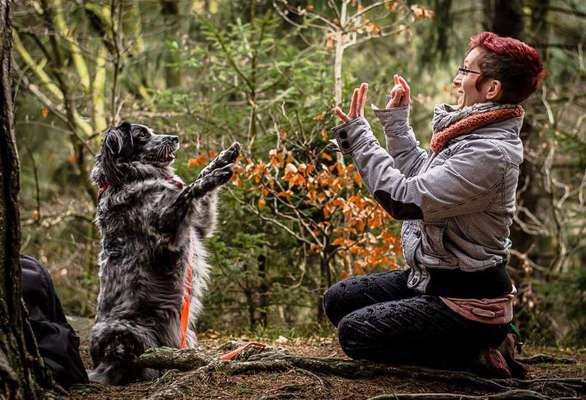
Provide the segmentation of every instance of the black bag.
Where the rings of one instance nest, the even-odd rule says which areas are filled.
[[[56,382],[66,388],[77,383],[88,383],[88,377],[80,356],[79,349],[80,340],[73,329],[66,320],[61,304],[58,298],[48,271],[34,258],[27,256],[21,256],[22,280],[22,295],[29,313],[30,323],[39,348],[40,354],[51,371]]]

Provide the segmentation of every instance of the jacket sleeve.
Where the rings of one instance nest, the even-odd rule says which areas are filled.
[[[343,132],[346,136],[347,148],[351,149],[351,154],[365,185],[383,207],[392,215],[393,203],[420,208],[424,220],[431,221],[485,210],[493,200],[496,186],[501,182],[505,172],[506,163],[499,147],[489,141],[477,141],[462,148],[448,159],[444,164],[431,168],[419,175],[408,177],[395,167],[391,155],[378,143],[365,119],[361,117],[353,120],[345,126],[335,128],[336,134]]]
[[[395,167],[401,171],[405,176],[413,176],[417,174],[428,157],[428,153],[420,147],[413,130],[409,123],[410,105],[385,109],[375,109],[374,111],[383,127],[386,140],[387,149],[389,153],[394,159]]]

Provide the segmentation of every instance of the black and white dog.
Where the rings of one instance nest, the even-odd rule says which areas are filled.
[[[229,181],[233,173],[233,164],[239,153],[240,147],[237,142],[207,165],[196,180],[185,186],[171,167],[180,144],[177,136],[155,134],[151,128],[137,124],[123,123],[117,127],[108,129],[91,176],[100,189],[96,221],[102,236],[102,250],[100,254],[100,286],[95,324],[91,332],[90,348],[94,369],[89,372],[90,380],[107,384],[122,384],[141,379],[150,379],[156,376],[155,371],[138,368],[135,364],[136,358],[151,346],[192,347],[196,344],[195,321],[202,308],[202,294],[205,289],[209,266],[206,261],[206,252],[202,242],[214,229],[216,215],[217,188]]]

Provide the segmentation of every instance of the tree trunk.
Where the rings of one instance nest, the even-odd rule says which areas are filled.
[[[494,0],[485,2],[485,24],[486,28],[502,36],[509,36],[523,40],[528,34],[523,22],[522,7],[529,5],[533,11],[530,22],[530,36],[545,43],[547,34],[546,14],[549,1],[529,1],[528,4],[520,0],[509,1],[505,0]],[[519,189],[524,188],[518,195],[517,202],[535,215],[539,215],[538,206],[541,189],[537,183],[540,179],[540,172],[542,165],[533,165],[529,160],[525,160],[520,166]],[[516,224],[511,227],[511,238],[515,249],[523,253],[527,252],[535,243],[538,238],[526,232]],[[533,122],[530,118],[532,113],[528,110],[521,132],[521,138],[526,149],[533,149],[543,144],[539,138],[535,137],[535,130]],[[514,258],[510,261],[514,269],[519,270],[521,261]],[[540,265],[543,261],[542,256],[538,255],[534,260]],[[542,57],[545,62],[546,55],[542,52]]]
[[[343,68],[343,56],[345,48],[344,39],[344,31],[343,27],[346,22],[347,2],[343,1],[340,7],[340,28],[335,33],[335,46],[334,73],[334,97],[336,106],[342,106],[343,86],[342,70]]]
[[[323,306],[323,296],[326,290],[329,286],[329,261],[327,253],[324,252],[320,254],[320,273],[318,293],[317,312],[317,318],[318,324],[322,325],[326,320],[324,311]]]
[[[524,28],[522,12],[522,7],[523,5],[521,0],[493,0],[484,2],[484,9],[485,17],[484,24],[486,29],[499,35],[517,38],[521,36]]]
[[[12,62],[11,53],[12,47],[11,4],[10,0],[0,0],[0,34],[2,38],[0,42],[0,189],[1,193],[0,206],[0,337],[0,399],[36,399],[41,397],[41,386],[48,388],[50,385],[38,355],[35,342],[26,319],[24,307],[21,298],[21,275],[19,257],[20,237],[19,214],[17,199],[19,188],[19,164],[14,135],[12,92]]]
[[[260,282],[259,285],[259,320],[260,324],[264,327],[268,326],[269,287],[268,277],[267,279],[266,257],[263,255],[258,255],[258,273]]]
[[[176,40],[180,49],[184,40],[183,36],[189,34],[189,21],[188,17],[192,7],[192,1],[161,0],[161,12],[167,27],[164,40],[167,42],[171,40]],[[179,64],[180,60],[179,49],[171,51],[167,50],[164,54],[165,62],[165,79],[167,88],[174,88],[181,87],[182,83],[182,76],[183,72]]]
[[[249,329],[254,330],[257,324],[256,315],[256,302],[254,297],[255,287],[255,280],[250,277],[255,273],[251,270],[249,275],[249,268],[247,263],[244,263],[242,270],[244,274],[244,281],[242,287],[243,291],[246,301],[248,311],[249,319]]]

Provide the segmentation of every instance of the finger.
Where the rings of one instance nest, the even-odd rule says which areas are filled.
[[[398,78],[399,82],[405,91],[405,96],[408,100],[410,97],[410,88],[407,82],[402,76],[398,76]]]
[[[388,99],[386,106],[386,108],[389,108],[394,106],[394,98],[396,97],[397,93],[397,88],[395,87],[393,87],[390,91],[387,97]]]
[[[353,119],[356,115],[357,105],[358,93],[358,89],[354,89],[351,99],[350,108],[348,116]]]
[[[403,96],[399,93],[397,92],[391,99],[391,104],[394,108],[395,107],[399,106],[403,98]]]
[[[348,115],[344,113],[340,107],[335,107],[334,111],[335,111],[336,116],[343,122],[347,122],[351,120],[350,119]]]
[[[397,94],[399,91],[404,93],[404,90],[402,86],[398,84],[391,88],[391,89],[389,93],[389,97],[390,95],[391,97]]]
[[[364,110],[367,96],[368,88],[368,83],[362,83],[359,90],[358,97],[358,115],[360,116],[364,116]]]
[[[395,84],[399,84],[398,77],[398,75],[396,74],[393,75],[393,80]]]
[[[389,108],[389,106],[396,107],[400,104],[404,96],[404,90],[400,85],[396,85],[391,91],[389,96],[390,98],[387,104],[387,108]]]
[[[403,89],[402,88],[398,90],[397,90],[394,98],[392,98],[393,106],[395,107],[399,106],[405,97],[405,93]]]

